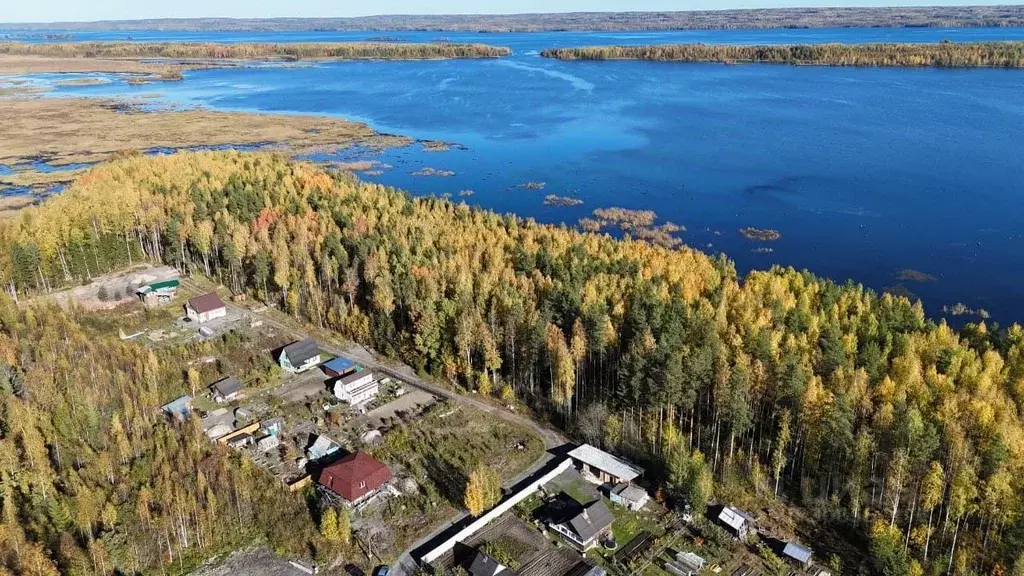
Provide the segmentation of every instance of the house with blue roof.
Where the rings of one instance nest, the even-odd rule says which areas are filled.
[[[179,398],[162,406],[161,410],[167,414],[172,416],[180,420],[186,420],[192,412],[192,397],[187,395]]]
[[[362,368],[349,359],[339,356],[323,364],[323,368],[327,375],[331,377],[342,377],[347,375],[352,372],[361,370]]]

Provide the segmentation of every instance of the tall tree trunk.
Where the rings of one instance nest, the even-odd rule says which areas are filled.
[[[947,570],[947,574],[952,574],[952,568],[955,556],[955,551],[958,533],[960,525],[960,516],[956,520],[950,554],[950,557]]]
[[[932,531],[932,523],[934,511],[934,506],[929,512],[928,524],[927,525],[926,540],[923,553],[923,558],[926,564],[927,563],[931,533]]]

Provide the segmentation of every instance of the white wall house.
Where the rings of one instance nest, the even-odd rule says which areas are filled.
[[[335,382],[333,391],[335,396],[339,399],[355,406],[371,400],[377,396],[379,392],[379,381],[376,380],[373,373],[369,371],[363,371],[354,373],[342,378]]]
[[[191,299],[185,304],[186,316],[191,320],[198,323],[204,323],[214,319],[223,317],[227,315],[227,310],[225,305],[217,294],[213,293],[209,293]]]
[[[285,346],[279,357],[281,367],[287,371],[294,373],[301,373],[313,368],[320,364],[321,360],[321,354],[317,343],[311,337]]]

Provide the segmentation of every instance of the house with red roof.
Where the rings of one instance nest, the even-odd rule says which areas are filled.
[[[321,471],[318,481],[319,486],[331,493],[342,498],[350,503],[358,503],[374,493],[392,479],[392,474],[386,465],[364,452],[356,452],[347,455],[336,462],[328,466]]]

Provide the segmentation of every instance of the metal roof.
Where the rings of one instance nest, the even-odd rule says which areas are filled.
[[[811,559],[812,555],[812,551],[800,545],[793,542],[788,542],[783,550],[783,554],[802,563],[808,563]]]
[[[342,357],[337,357],[323,364],[324,368],[340,374],[354,368],[358,368],[358,366],[352,361]]]
[[[151,291],[165,289],[177,288],[181,285],[178,279],[171,279],[142,286],[138,288],[137,293],[145,294]]]
[[[754,522],[750,515],[736,508],[727,505],[721,512],[718,517],[719,520],[737,531],[747,522]]]
[[[648,496],[647,492],[642,488],[634,484],[629,484],[617,492],[618,496],[623,499],[632,502],[639,502]]]
[[[337,383],[343,386],[347,386],[364,378],[368,377],[373,380],[373,372],[355,372],[339,379]]]
[[[327,436],[319,435],[311,446],[307,450],[307,454],[314,458],[314,459],[319,458],[339,449],[337,444]]]
[[[164,412],[182,418],[187,417],[191,409],[191,405],[192,397],[186,395],[166,404],[161,407]]]
[[[321,353],[316,341],[311,338],[307,338],[288,345],[283,349],[282,353],[287,356],[288,361],[294,366],[299,367]]]
[[[188,305],[191,309],[200,314],[223,308],[225,308],[225,305],[217,293],[209,293],[192,298],[188,301]]]
[[[572,458],[596,468],[627,482],[643,474],[643,470],[589,444],[583,444],[567,454]]]
[[[237,392],[243,388],[244,386],[237,378],[232,376],[221,380],[211,385],[211,389],[221,396],[228,396]]]

